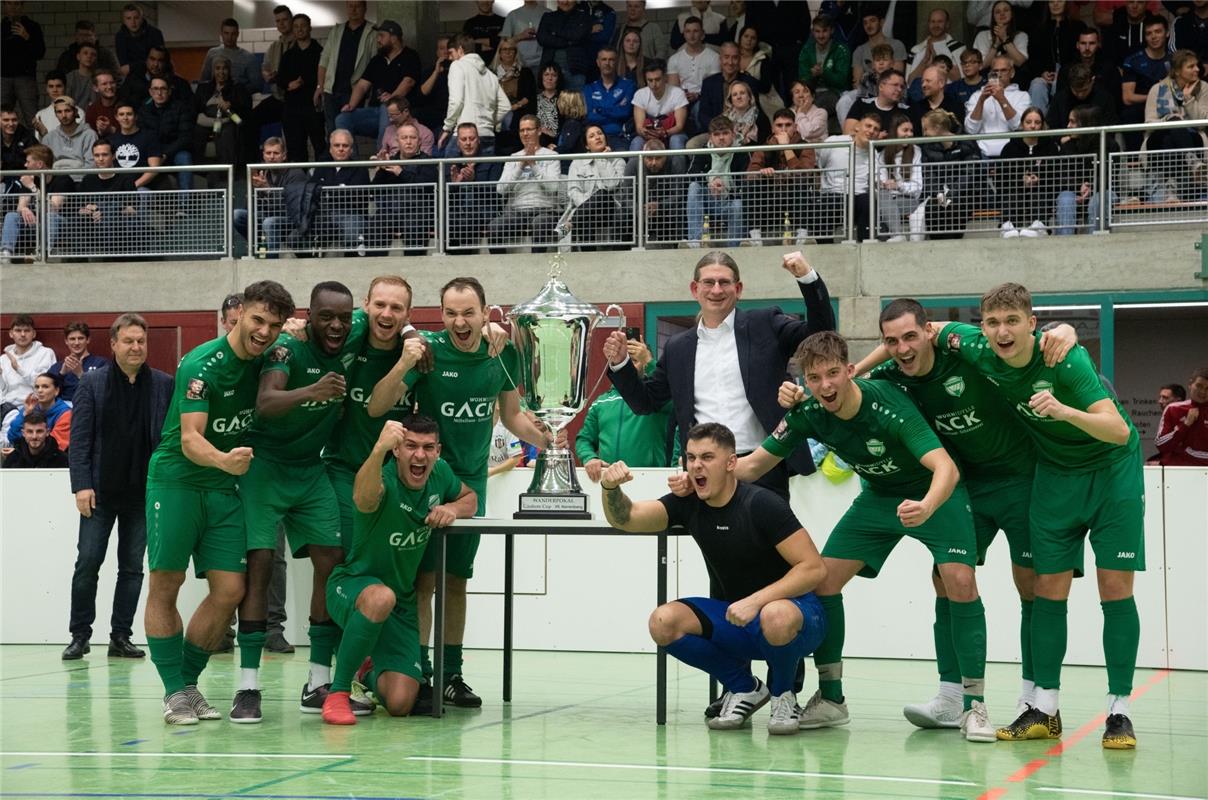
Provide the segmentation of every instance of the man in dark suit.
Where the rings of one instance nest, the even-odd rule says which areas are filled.
[[[131,643],[132,625],[143,581],[143,563],[146,544],[145,492],[148,461],[158,443],[173,391],[173,377],[147,366],[147,323],[140,315],[129,313],[119,316],[110,329],[113,358],[106,367],[84,373],[79,382],[74,399],[69,456],[70,479],[80,517],[78,555],[72,580],[71,641],[61,656],[65,660],[78,659],[89,652],[99,571],[104,560],[114,522],[118,523],[118,577],[114,596],[108,656],[140,659],[145,654]]]
[[[815,332],[835,329],[835,320],[826,285],[799,251],[783,256],[783,267],[795,277],[806,306],[804,322],[773,307],[749,311],[735,308],[743,290],[738,266],[728,254],[715,250],[703,256],[695,269],[690,291],[701,306],[698,325],[669,339],[653,375],[641,377],[628,360],[624,332],[614,332],[605,343],[605,353],[610,362],[609,377],[632,410],[638,414],[654,413],[673,400],[683,450],[687,432],[697,423],[718,422],[734,431],[740,454],[756,449],[776,427],[785,413],[776,402],[777,387],[787,378],[787,364],[800,342]],[[803,447],[786,459],[787,468],[764,476],[760,483],[788,499],[788,473],[809,474],[815,470],[809,450]]]

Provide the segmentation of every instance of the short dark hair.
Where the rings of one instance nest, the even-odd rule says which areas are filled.
[[[682,27],[681,25],[681,30],[689,25],[694,23],[703,26],[703,22],[702,18],[698,16],[693,15],[687,17],[684,21]]]
[[[1177,383],[1170,383],[1160,387],[1160,390],[1169,390],[1178,401],[1182,401],[1186,399],[1186,391],[1185,387]],[[1201,370],[1197,370],[1196,373],[1203,372],[1203,375],[1197,374],[1193,374],[1193,380],[1199,377],[1203,377],[1208,378],[1208,368],[1202,368]]]
[[[1199,379],[1204,379],[1208,380],[1208,366],[1204,366],[1195,369],[1192,374],[1192,381]]]
[[[457,125],[456,130],[459,131],[466,128],[472,128],[477,134],[478,130],[476,123],[467,121],[468,122],[463,122]]]
[[[651,58],[645,62],[643,74],[646,75],[655,72],[666,72],[667,67],[666,60],[659,58]]]
[[[5,102],[0,105],[0,113],[9,113],[16,114],[17,110],[14,102]]]
[[[736,283],[741,280],[738,264],[735,261],[728,253],[718,250],[713,250],[702,256],[695,266],[693,274],[693,281],[699,281],[701,272],[704,267],[711,266],[723,266],[729,268],[732,272]]]
[[[39,408],[35,408],[25,415],[23,421],[23,427],[27,425],[48,425],[46,413]]]
[[[331,292],[353,298],[353,292],[344,284],[337,281],[322,281],[314,286],[310,295],[309,303],[311,308],[314,307],[320,294],[324,292]]]
[[[834,331],[821,331],[807,337],[797,348],[793,360],[804,375],[818,361],[837,361],[845,365],[849,363],[849,354],[847,342],[844,338]]]
[[[243,293],[243,304],[248,305],[255,303],[265,304],[270,312],[280,317],[283,321],[294,313],[295,305],[291,295],[279,282],[268,280],[261,280],[246,287]]]
[[[36,329],[36,326],[31,315],[23,313],[21,313],[14,316],[10,324],[10,330],[17,327],[28,327]]]
[[[540,126],[540,122],[539,121],[535,114],[526,114],[521,116],[517,123],[517,131],[519,126],[527,122],[533,122]]]
[[[597,58],[600,53],[611,52],[614,56],[619,55],[618,50],[610,45],[606,45],[597,50]]]
[[[780,119],[787,119],[795,122],[796,117],[794,111],[786,108],[783,108],[776,111],[773,115],[773,122]]]
[[[905,81],[905,76],[903,72],[895,68],[891,68],[882,72],[878,77],[878,85],[885,82],[890,78],[895,76],[900,77]]]
[[[720,115],[713,118],[708,125],[708,133],[712,133],[725,131],[734,131],[734,123],[730,118],[723,115]]]
[[[280,13],[284,13],[294,17],[288,6],[284,5],[277,5],[272,12],[274,16]]]
[[[731,451],[736,451],[736,442],[732,431],[726,426],[721,423],[709,422],[694,425],[687,434],[687,441],[711,440],[721,447]]]
[[[828,30],[833,30],[834,26],[834,21],[829,15],[821,14],[814,18],[811,28],[816,27]]]
[[[137,4],[133,3],[126,3],[122,8],[122,12],[134,11],[138,11],[141,15],[141,8]]]
[[[925,327],[928,321],[925,309],[918,301],[912,298],[896,298],[883,308],[879,317],[879,326],[883,329],[883,324],[907,315],[913,316],[917,324],[921,327]]]
[[[234,27],[235,29],[239,29],[239,25],[238,21],[233,18],[228,17],[222,20],[219,27]]]
[[[110,341],[116,341],[122,328],[136,326],[142,328],[145,333],[148,328],[146,320],[139,314],[132,312],[127,312],[118,316],[110,326]]]
[[[1101,39],[1102,38],[1101,33],[1098,28],[1088,25],[1084,25],[1083,29],[1079,32],[1078,37],[1079,39],[1083,36],[1092,34]]]
[[[86,338],[90,338],[91,334],[90,326],[85,321],[71,321],[64,328],[64,335],[67,336],[74,332],[79,332],[84,334]]]
[[[297,14],[291,14],[291,20],[304,19],[308,25],[312,25],[312,21],[310,15],[303,13],[299,13]]]
[[[55,69],[47,72],[44,82],[48,82],[52,80],[58,80],[66,83],[66,76],[65,72]]]
[[[471,277],[456,277],[445,284],[440,291],[440,298],[443,306],[443,299],[447,291],[452,290],[462,290],[469,289],[473,290],[482,305],[486,306],[485,291],[481,283],[478,279]]]
[[[440,437],[439,425],[432,417],[422,414],[417,413],[408,416],[402,422],[403,427],[412,432],[420,434],[435,434],[439,443]]]
[[[91,20],[83,19],[78,19],[75,24],[75,30],[78,31],[82,30],[95,31],[95,25]]]
[[[238,293],[227,295],[221,303],[219,311],[220,316],[225,315],[225,312],[234,308],[240,308],[243,304],[243,295]]]
[[[47,371],[38,374],[35,378],[35,380],[39,378],[46,378],[51,381],[58,391],[61,393],[64,387],[64,379],[61,373],[55,373]]]
[[[952,60],[948,55],[940,53],[941,54],[935,54],[932,59],[933,63],[942,63],[948,70],[952,69],[954,65]]]
[[[477,53],[477,43],[472,37],[464,33],[460,33],[450,37],[447,46],[451,49],[457,49],[462,50],[466,53]]]
[[[1169,31],[1169,23],[1167,19],[1161,15],[1149,13],[1144,17],[1142,25],[1142,30],[1156,24],[1162,26],[1165,30]]]
[[[92,146],[91,150],[94,150],[98,147],[108,147],[112,155],[114,149],[112,143],[106,138],[101,138],[96,140]]]

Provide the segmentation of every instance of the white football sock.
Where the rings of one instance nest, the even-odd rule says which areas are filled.
[[[1108,694],[1108,709],[1107,714],[1114,715],[1118,714],[1127,715],[1129,708],[1129,700],[1128,696],[1122,695],[1118,695]]]
[[[328,665],[323,665],[311,662],[309,665],[309,670],[308,689],[312,691],[321,686],[331,683],[331,667]]]
[[[1055,716],[1059,707],[1059,689],[1046,689],[1038,687],[1035,690],[1035,700],[1034,707],[1046,714],[1050,716]]]
[[[239,690],[258,690],[260,687],[258,677],[258,668],[241,668],[240,673],[240,681]]]

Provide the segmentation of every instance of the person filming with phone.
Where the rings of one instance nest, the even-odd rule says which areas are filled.
[[[1000,55],[992,59],[991,67],[986,84],[976,93],[969,98],[966,109],[965,129],[968,134],[1001,133],[1018,130],[1022,121],[1022,113],[1030,106],[1030,96],[1014,83],[1014,64],[1010,57]],[[1001,138],[981,138],[978,143],[984,157],[999,157],[1008,139]]]

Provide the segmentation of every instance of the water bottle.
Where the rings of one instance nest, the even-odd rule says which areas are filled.
[[[267,243],[265,234],[262,230],[258,235],[257,254],[257,258],[262,259],[267,259]]]
[[[703,223],[701,237],[701,242],[706,242],[710,240],[710,232],[711,228],[710,223],[710,217],[706,214],[703,219]]]
[[[363,234],[359,234],[357,238],[357,243],[356,252],[359,257],[364,257],[367,253],[365,242],[365,238]]]
[[[788,211],[785,211],[783,216],[782,239],[782,243],[787,246],[792,244],[793,240],[793,232]]]

